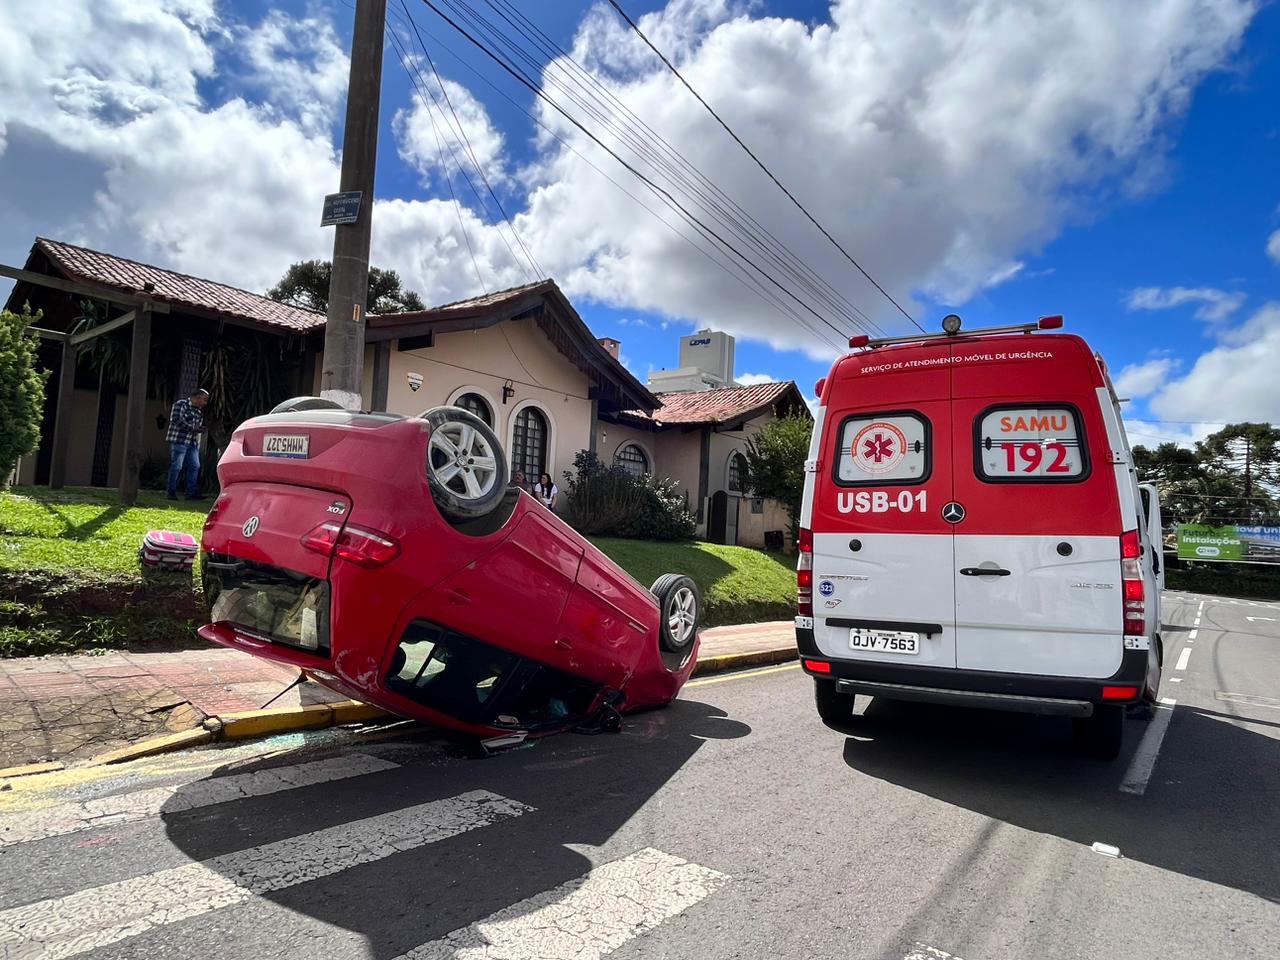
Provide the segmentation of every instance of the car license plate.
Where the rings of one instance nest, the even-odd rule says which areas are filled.
[[[309,455],[309,435],[265,435],[263,439],[263,456],[306,459]]]
[[[917,655],[919,651],[919,634],[914,632],[888,631],[881,631],[853,628],[850,632],[849,646],[853,650],[908,655]]]

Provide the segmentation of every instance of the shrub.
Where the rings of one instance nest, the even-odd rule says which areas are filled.
[[[39,445],[46,373],[37,369],[37,340],[26,328],[40,319],[41,314],[32,315],[28,307],[20,314],[4,311],[0,312],[0,487],[4,486],[19,458],[33,452]]]
[[[575,456],[573,473],[565,471],[566,502],[564,517],[576,530],[589,535],[654,540],[691,540],[695,532],[695,520],[686,497],[676,491],[674,481],[648,476],[636,477],[617,465],[606,465],[593,453],[581,451]]]

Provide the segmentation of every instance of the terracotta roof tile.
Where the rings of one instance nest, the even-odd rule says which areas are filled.
[[[252,321],[295,332],[309,332],[323,327],[326,319],[324,314],[274,301],[269,298],[227,285],[54,240],[38,237],[37,245],[57,267],[74,279],[127,292],[141,291],[147,282],[153,284],[156,299],[179,305]]]
[[[651,416],[640,410],[623,411],[623,416],[654,421],[663,425],[683,424],[688,425],[720,423],[738,419],[745,415],[771,407],[797,388],[792,380],[702,391],[682,391],[658,394],[662,405]]]

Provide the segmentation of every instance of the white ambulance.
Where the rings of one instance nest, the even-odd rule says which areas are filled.
[[[836,727],[852,720],[856,694],[1073,717],[1081,744],[1097,756],[1115,757],[1121,746],[1125,706],[1156,699],[1163,664],[1160,635],[1161,541],[1156,490],[1138,485],[1116,395],[1103,361],[1077,336],[1041,332],[1061,327],[1061,317],[1045,317],[1035,324],[960,333],[959,317],[949,316],[943,334],[876,340],[857,337],[816,388],[820,402],[808,461],[799,537],[797,641],[803,667],[814,679],[818,713]]]

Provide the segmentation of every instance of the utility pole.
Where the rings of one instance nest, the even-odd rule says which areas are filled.
[[[349,409],[360,409],[362,400],[365,318],[367,303],[368,275],[386,10],[386,0],[356,0],[341,172],[341,192],[360,191],[359,213],[354,223],[339,223],[335,234],[321,379],[321,395]]]

